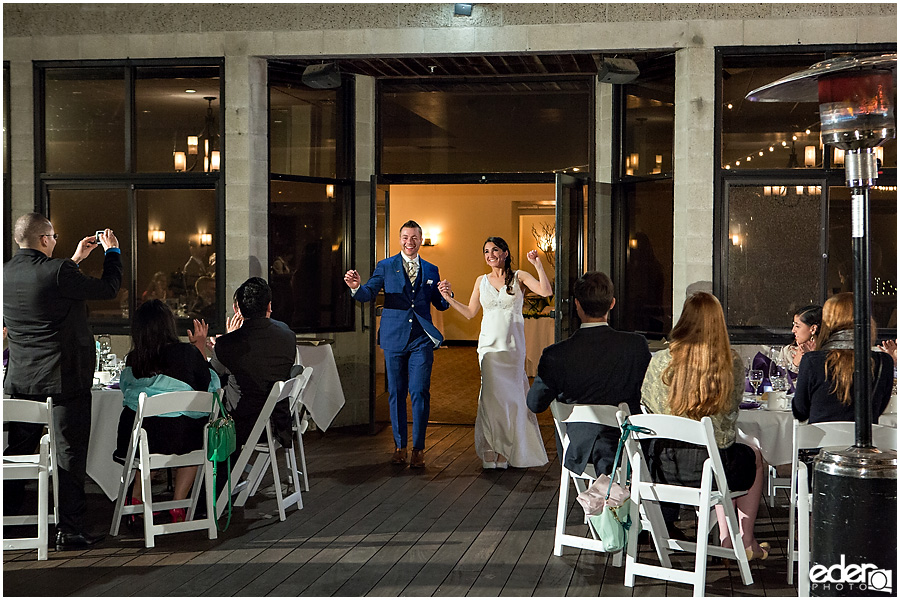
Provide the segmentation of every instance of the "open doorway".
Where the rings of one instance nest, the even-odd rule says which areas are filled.
[[[385,209],[377,208],[385,228],[377,228],[376,248],[386,248],[379,258],[397,253],[399,225],[412,218],[422,226],[426,243],[420,251],[422,258],[438,266],[441,277],[450,281],[458,299],[467,302],[476,278],[488,271],[482,252],[483,243],[488,236],[499,236],[506,240],[512,252],[512,268],[534,270],[524,256],[532,249],[538,250],[548,275],[554,278],[555,252],[556,187],[553,183],[521,184],[391,184]],[[452,309],[442,312],[432,309],[434,324],[444,333],[445,343],[436,353],[432,376],[430,422],[472,425],[475,419],[480,381],[480,373],[476,349],[482,314],[469,321]],[[531,378],[535,375],[541,351],[554,340],[553,299],[526,296],[524,309],[526,330],[526,372]],[[376,363],[376,421],[389,422],[383,355],[378,348]]]

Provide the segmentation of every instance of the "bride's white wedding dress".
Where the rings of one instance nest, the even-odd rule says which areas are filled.
[[[525,371],[525,344],[522,291],[516,273],[513,279],[513,295],[507,294],[505,286],[499,291],[490,284],[487,274],[480,279],[480,300],[483,311],[482,324],[478,342],[478,352],[482,381],[475,426],[475,450],[483,461],[493,462],[491,451],[503,455],[513,467],[529,467],[545,465],[548,461],[536,416],[526,407],[526,396],[530,386]]]

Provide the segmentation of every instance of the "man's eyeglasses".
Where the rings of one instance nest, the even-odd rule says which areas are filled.
[[[58,239],[58,233],[54,233],[52,234],[41,234],[41,237],[51,237],[55,240]]]

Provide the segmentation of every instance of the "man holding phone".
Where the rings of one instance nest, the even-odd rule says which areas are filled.
[[[58,549],[84,548],[103,538],[86,533],[84,519],[86,511],[84,484],[91,419],[91,391],[95,361],[95,343],[87,318],[86,300],[115,298],[120,286],[123,270],[118,241],[111,229],[101,230],[79,242],[71,259],[52,259],[58,236],[51,222],[40,213],[28,213],[15,222],[14,237],[20,249],[3,268],[3,313],[8,332],[10,355],[4,386],[5,396],[44,402],[49,395],[53,401],[53,422],[57,442],[56,453],[59,501],[56,545]],[[42,433],[42,427],[23,423],[9,423],[7,455],[34,453]],[[4,481],[4,515],[16,514],[21,505],[24,482]],[[105,250],[103,272],[99,279],[84,275],[78,266],[100,244]]]

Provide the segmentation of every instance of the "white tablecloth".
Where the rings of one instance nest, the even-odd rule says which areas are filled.
[[[759,448],[764,459],[770,465],[790,464],[792,459],[793,414],[790,410],[784,411],[771,411],[764,409],[740,410],[737,425],[737,441]],[[884,414],[879,419],[879,424],[896,427],[897,421],[897,414]]]
[[[537,375],[537,370],[540,358],[543,351],[546,347],[554,343],[554,326],[555,322],[553,318],[545,317],[547,318],[528,318],[524,319],[524,323],[526,344],[526,352],[525,369],[526,373],[529,377],[533,377]]]
[[[112,460],[112,454],[116,447],[118,423],[122,411],[123,401],[123,394],[117,390],[93,390],[92,395],[92,410],[91,433],[89,442],[87,462],[87,473],[99,486],[111,500],[116,500],[123,467]]]
[[[317,346],[298,344],[298,348],[302,364],[313,368],[313,373],[309,383],[308,393],[304,393],[304,404],[309,412],[311,417],[318,427],[324,431],[330,426],[334,418],[344,405],[345,400],[331,345],[324,343]]]

